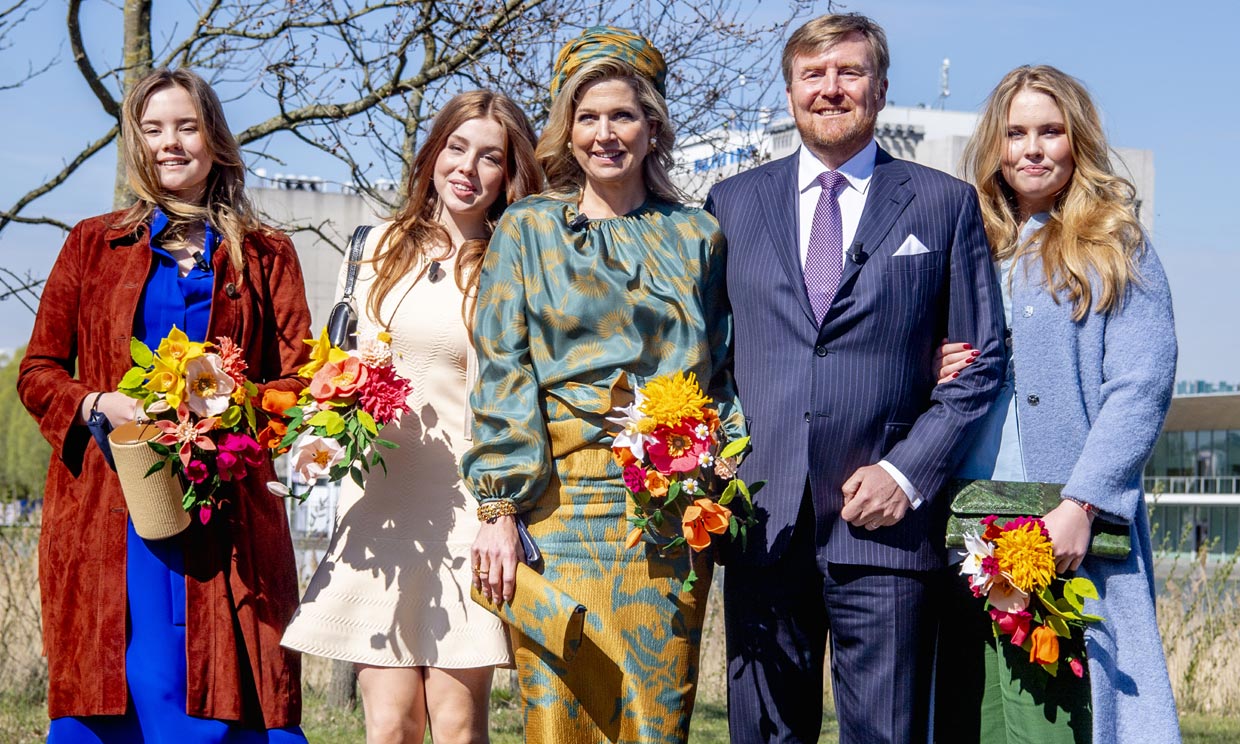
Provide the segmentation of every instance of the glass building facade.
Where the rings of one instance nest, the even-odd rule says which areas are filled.
[[[1154,548],[1183,552],[1194,551],[1205,545],[1211,553],[1228,554],[1235,552],[1240,544],[1240,428],[1224,430],[1163,431],[1145,468],[1145,488],[1150,506]]]

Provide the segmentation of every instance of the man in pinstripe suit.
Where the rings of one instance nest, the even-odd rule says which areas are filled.
[[[761,524],[749,534],[747,549],[729,555],[725,579],[731,741],[816,742],[820,728],[824,647],[830,637],[834,694],[842,742],[912,742],[926,739],[935,626],[935,578],[943,564],[943,536],[947,506],[937,495],[968,443],[973,426],[995,395],[1002,371],[1002,308],[973,188],[938,171],[893,158],[874,143],[875,120],[885,101],[889,58],[883,30],[865,16],[850,14],[815,18],[793,34],[783,54],[789,104],[804,143],[798,153],[720,182],[706,199],[727,240],[728,291],[735,317],[735,376],[755,447],[741,475],[768,483],[756,498]],[[935,386],[934,349],[943,337],[978,339],[976,360],[951,384]]]

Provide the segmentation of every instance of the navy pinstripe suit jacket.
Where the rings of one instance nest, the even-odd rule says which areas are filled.
[[[995,396],[1004,370],[1003,311],[975,192],[970,185],[938,171],[894,158],[880,148],[855,242],[862,245],[865,261],[846,260],[839,290],[821,326],[814,321],[803,280],[797,236],[797,154],[728,178],[711,189],[705,207],[718,219],[727,242],[727,290],[735,319],[734,371],[737,386],[754,446],[740,472],[748,482],[766,480],[766,487],[754,497],[762,524],[749,534],[748,549],[729,559],[761,564],[775,560],[790,539],[808,479],[814,507],[818,561],[917,570],[941,567],[947,505],[935,497],[967,447],[974,426]],[[843,505],[842,484],[856,469],[885,459],[897,467],[927,500],[896,525],[871,532],[855,528],[838,517]],[[933,352],[944,337],[971,342],[982,354],[951,383],[936,386]],[[911,234],[930,250],[920,255],[892,256]]]

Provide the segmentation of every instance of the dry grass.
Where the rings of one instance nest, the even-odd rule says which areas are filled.
[[[1169,556],[1162,557],[1168,573],[1158,600],[1159,623],[1173,689],[1181,713],[1190,713],[1235,716],[1240,709],[1240,670],[1234,662],[1235,650],[1240,647],[1240,593],[1237,589],[1235,572],[1238,556],[1234,554],[1221,560],[1209,557],[1204,547],[1195,559]]]

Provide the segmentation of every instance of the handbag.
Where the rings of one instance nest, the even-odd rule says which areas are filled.
[[[980,521],[989,514],[1004,518],[1027,516],[1041,517],[1061,503],[1062,484],[984,480],[952,480],[946,488],[946,495],[950,500],[950,513],[947,524],[946,546],[950,548],[965,548],[964,538],[966,534],[982,534],[985,530]],[[1095,518],[1089,554],[1098,557],[1119,560],[1126,559],[1131,549],[1130,526]]]
[[[360,261],[366,240],[372,226],[366,225],[359,225],[351,236],[346,256],[346,275],[343,296],[332,308],[327,319],[327,333],[330,344],[345,350],[351,350],[356,348],[357,311],[354,302],[354,292]]]
[[[587,608],[554,585],[545,577],[524,561],[517,565],[514,595],[511,602],[500,604],[488,600],[472,582],[470,594],[473,601],[495,615],[512,628],[568,664],[580,648]],[[541,557],[523,523],[517,519],[518,532],[528,560],[532,555]]]

